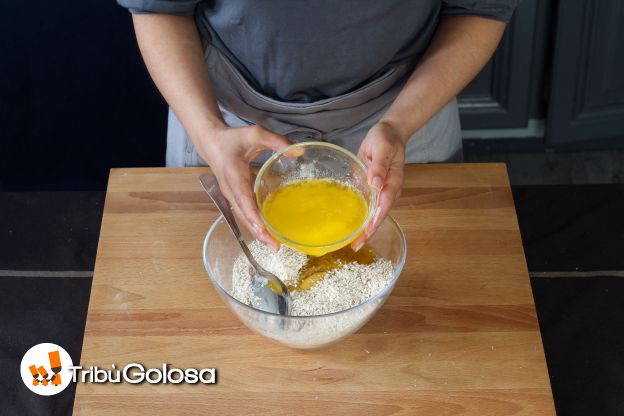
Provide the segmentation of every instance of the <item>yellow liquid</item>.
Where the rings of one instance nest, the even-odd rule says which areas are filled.
[[[297,284],[288,286],[289,291],[305,291],[309,289],[324,278],[327,272],[340,267],[344,264],[354,262],[363,265],[367,265],[373,263],[377,258],[375,252],[366,243],[359,251],[355,252],[349,247],[344,247],[336,251],[317,257],[309,257],[307,264],[299,271],[299,280]]]
[[[317,256],[336,250],[349,244],[356,236],[339,244],[334,244],[350,236],[365,222],[368,212],[368,206],[363,196],[351,187],[334,180],[324,179],[305,179],[286,184],[269,194],[262,206],[262,212],[268,223],[283,236],[302,245],[285,242],[290,246],[307,254]],[[322,248],[305,246],[325,246],[332,245]]]

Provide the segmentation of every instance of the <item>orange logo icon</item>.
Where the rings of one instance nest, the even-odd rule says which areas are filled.
[[[62,381],[61,380],[60,372],[62,368],[61,363],[60,355],[58,350],[56,351],[52,351],[48,353],[51,371],[54,373],[51,377],[48,377],[48,373],[43,365],[37,368],[35,365],[30,365],[29,367],[31,374],[34,378],[33,383],[34,386],[41,384],[44,386],[48,386],[49,382],[55,386],[61,385]],[[39,376],[40,374],[43,380],[39,381]]]
[[[41,395],[51,395],[56,394],[65,389],[71,379],[71,372],[68,368],[73,366],[72,360],[67,352],[61,347],[55,344],[47,343],[43,343],[32,347],[23,357],[20,370],[25,385],[32,391]]]

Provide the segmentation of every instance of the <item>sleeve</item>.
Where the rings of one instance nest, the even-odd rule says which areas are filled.
[[[197,5],[201,0],[117,0],[117,3],[121,6],[127,8],[132,14],[151,13],[159,13],[181,15],[192,15],[194,12]]]
[[[519,0],[442,0],[441,16],[479,16],[505,22],[509,22],[516,7],[517,7]]]

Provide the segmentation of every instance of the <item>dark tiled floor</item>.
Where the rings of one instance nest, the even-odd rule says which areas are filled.
[[[567,277],[563,278],[532,278],[532,284],[557,412],[559,416],[620,416],[624,414],[624,277],[595,277],[583,278]]]
[[[531,272],[565,272],[562,277],[531,277],[532,284],[557,410],[560,416],[582,416],[587,415],[618,416],[624,413],[624,277],[609,276],[610,271],[624,271],[624,184],[603,185],[514,186],[513,191],[528,267]],[[605,271],[592,277],[572,277],[582,271]]]
[[[0,270],[93,270],[105,194],[101,192],[0,192]]]
[[[613,416],[624,414],[624,361],[624,277],[556,278],[534,277],[532,282],[557,409],[560,416],[592,415]],[[624,185],[595,186],[536,186],[514,187],[514,194],[530,272],[592,270],[624,270],[624,221]],[[24,194],[0,194],[0,269],[41,270],[89,270],[93,266],[104,193]],[[0,305],[0,373],[13,374],[20,356],[31,346],[43,340],[58,341],[74,357],[79,357],[91,282],[90,278],[5,276],[0,279],[0,290],[5,300]],[[0,378],[0,391],[9,393],[0,395],[0,415],[69,415],[74,394],[72,388],[50,398],[35,397],[15,378]]]
[[[78,271],[93,271],[104,198],[104,192],[24,192],[0,193],[0,291],[2,298],[0,305],[0,370],[4,374],[15,374],[16,368],[25,352],[32,346],[42,342],[54,342],[64,347],[74,360],[79,361],[91,283],[91,277],[67,277]],[[42,397],[31,394],[17,377],[0,377],[0,415],[71,415],[75,387],[71,386],[56,396]],[[57,277],[49,277],[50,272]],[[84,276],[89,274],[77,273]]]
[[[0,308],[0,369],[4,375],[0,380],[0,414],[4,416],[27,416],[71,415],[75,386],[71,385],[58,395],[48,397],[35,395],[24,386],[19,377],[19,364],[24,353],[31,347],[42,342],[51,342],[60,345],[67,350],[75,363],[79,362],[91,285],[91,278],[76,278],[5,276],[0,278],[0,289],[3,299]]]
[[[607,185],[520,186],[512,187],[528,265],[530,271],[620,270],[624,270],[624,184]]]

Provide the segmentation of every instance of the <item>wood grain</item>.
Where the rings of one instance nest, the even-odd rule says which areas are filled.
[[[360,332],[335,345],[320,350],[302,351],[279,346],[249,331],[228,310],[211,285],[201,263],[201,245],[206,232],[217,213],[200,186],[196,176],[207,169],[115,169],[110,174],[81,361],[82,366],[121,366],[133,362],[161,368],[163,361],[179,367],[217,367],[219,376],[218,385],[78,384],[74,415],[165,415],[180,414],[265,415],[320,414],[415,415],[555,415],[552,396],[527,270],[505,166],[500,164],[408,165],[404,190],[392,213],[406,232],[409,257],[398,284],[386,304]]]

